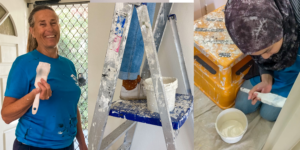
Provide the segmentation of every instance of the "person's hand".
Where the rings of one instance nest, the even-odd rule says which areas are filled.
[[[50,85],[42,78],[41,77],[41,82],[38,82],[38,86],[40,91],[40,99],[43,100],[48,100],[52,95],[52,91]]]
[[[251,104],[254,105],[255,105],[258,100],[260,101],[261,99],[257,97],[258,94],[254,92],[266,93],[270,93],[271,89],[272,89],[272,85],[273,79],[271,75],[265,74],[263,75],[262,76],[262,82],[261,82],[255,86],[251,89],[248,96],[248,100],[252,100]]]
[[[36,94],[40,93],[40,89],[38,88],[33,89],[29,94],[28,92],[27,97],[28,95],[27,100],[32,99],[30,100],[34,100],[34,99],[36,95]]]

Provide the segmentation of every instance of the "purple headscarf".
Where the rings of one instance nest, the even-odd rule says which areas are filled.
[[[294,64],[297,57],[297,53],[299,46],[299,38],[298,34],[299,30],[299,27],[296,21],[292,7],[289,0],[228,0],[225,9],[225,24],[229,34],[234,42],[241,51],[245,54],[251,54],[258,51],[266,48],[277,42],[283,37],[283,43],[278,53],[274,54],[268,59],[264,59],[260,56],[252,56],[253,59],[258,65],[266,70],[281,70]]]

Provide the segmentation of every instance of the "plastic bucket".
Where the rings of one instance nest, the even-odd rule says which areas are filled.
[[[218,133],[223,140],[224,141],[227,143],[236,143],[241,140],[247,129],[248,125],[248,123],[246,115],[241,111],[237,109],[233,108],[228,108],[230,109],[223,110],[218,116],[216,120],[215,127]]]
[[[168,103],[169,112],[173,110],[175,106],[175,102],[176,90],[178,86],[178,83],[177,78],[171,77],[162,77],[163,82],[165,90]],[[153,85],[152,80],[152,78],[149,78],[145,80],[143,84],[144,84],[144,92],[146,93],[147,99],[147,107],[150,111],[157,112],[158,112],[158,109],[155,94]]]

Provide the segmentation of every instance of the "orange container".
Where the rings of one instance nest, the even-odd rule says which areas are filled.
[[[225,26],[224,17],[224,6],[223,6],[210,13],[194,22],[194,84],[204,93],[216,104],[221,108],[224,109],[234,106],[237,93],[240,87],[244,80],[243,79],[244,75],[248,73],[251,63],[251,56],[246,56],[238,49],[229,36]]]

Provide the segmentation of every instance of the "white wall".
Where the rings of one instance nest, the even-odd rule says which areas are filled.
[[[88,54],[89,62],[88,66],[89,70],[88,76],[89,82],[89,94],[88,92],[89,100],[88,110],[89,116],[89,126],[91,122],[98,92],[104,60],[108,42],[109,31],[111,26],[112,17],[114,8],[114,4],[110,3],[89,3],[89,52]],[[176,13],[178,21],[177,22],[178,28],[187,68],[190,84],[193,85],[193,36],[193,4],[175,4],[171,12]],[[154,150],[164,150],[165,149],[164,139],[161,127],[138,123],[135,136],[133,140],[132,150]],[[180,84],[183,82],[180,71],[178,69],[178,60],[170,27],[168,24],[159,54],[159,59],[163,76],[174,76],[178,78]],[[193,117],[191,114],[189,118],[180,130],[180,132],[176,140],[178,149],[193,150]],[[108,134],[123,122],[123,119],[109,117],[104,136]],[[121,85],[121,81],[119,79],[115,93],[114,100],[118,99]],[[116,150],[123,141],[121,138],[111,149]],[[177,91],[178,93],[184,93],[184,88],[180,85]]]
[[[288,149],[299,150],[300,148],[300,144],[298,143],[300,140],[300,129],[299,131],[300,122],[299,118],[300,114],[300,103],[299,99],[300,93],[299,94],[300,85],[300,81],[299,74],[293,86],[289,95],[288,96],[284,106],[281,111],[271,131],[263,149],[264,150],[284,150],[282,149],[290,150]]]
[[[194,20],[195,20],[212,11],[226,4],[227,0],[194,0]]]

